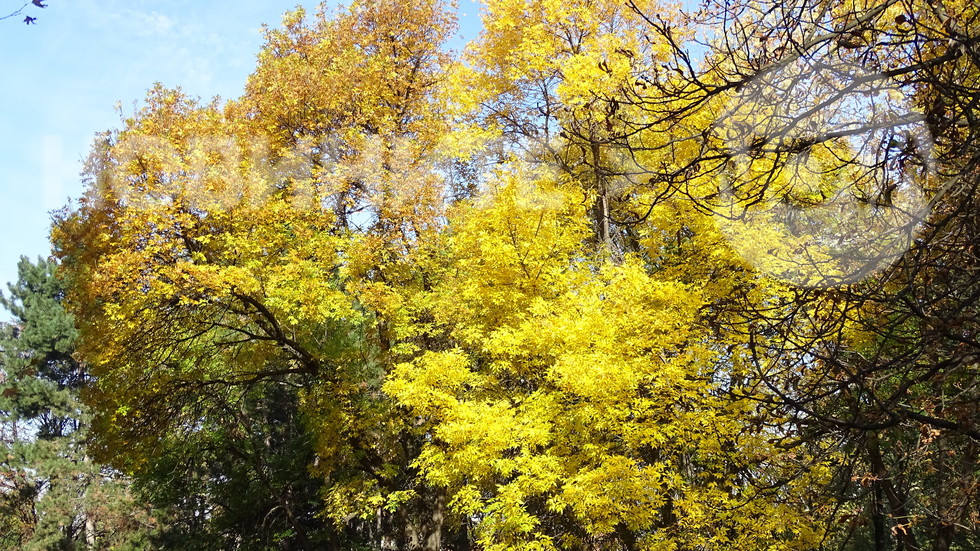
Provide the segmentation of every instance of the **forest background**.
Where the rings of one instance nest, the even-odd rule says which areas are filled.
[[[461,53],[444,47],[456,31],[455,7],[430,0],[407,2],[365,2],[308,13],[300,8],[266,31],[255,69],[237,100],[202,100],[157,84],[117,128],[98,135],[83,169],[84,194],[53,216],[53,259],[24,260],[3,304],[16,318],[3,330],[2,546],[30,549],[780,549],[968,550],[978,547],[978,252],[976,112],[980,99],[977,7],[967,2],[706,3],[698,7],[651,2],[497,0],[484,6],[481,33]]]

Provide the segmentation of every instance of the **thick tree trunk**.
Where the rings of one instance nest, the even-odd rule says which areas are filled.
[[[402,551],[441,551],[443,532],[445,520],[445,496],[443,490],[421,487],[419,489],[420,497],[401,506],[395,516],[397,524],[397,550]]]
[[[445,516],[445,496],[443,491],[439,490],[432,490],[431,497],[433,499],[427,500],[430,510],[423,527],[420,549],[423,551],[440,551],[442,547],[442,535]]]

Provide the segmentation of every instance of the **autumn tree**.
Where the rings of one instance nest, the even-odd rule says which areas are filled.
[[[971,545],[975,445],[973,395],[975,369],[965,320],[972,319],[970,281],[957,267],[967,265],[973,176],[972,103],[975,99],[974,12],[966,6],[882,4],[829,6],[808,4],[736,5],[706,3],[697,13],[670,12],[647,3],[569,5],[529,2],[503,2],[490,4],[484,33],[474,49],[488,119],[540,161],[543,153],[558,173],[583,191],[597,241],[613,256],[635,253],[657,270],[678,261],[666,252],[684,248],[697,269],[681,276],[685,282],[725,281],[700,309],[711,332],[751,359],[741,387],[729,387],[733,398],[756,401],[766,418],[800,437],[789,441],[817,449],[846,442],[834,484],[813,486],[846,504],[852,528],[866,522],[871,542],[917,550],[916,532],[938,549]],[[917,308],[918,299],[895,301],[901,295],[946,304],[952,311],[938,319]],[[714,265],[703,261],[726,250],[742,260]],[[713,251],[699,257],[697,242],[712,242]],[[935,454],[954,441],[959,453]],[[919,333],[924,318],[934,329]],[[899,471],[902,465],[918,465],[907,474]],[[953,480],[958,490],[942,495]]]
[[[733,295],[745,319],[730,327],[749,336],[757,380],[771,389],[771,411],[789,412],[791,421],[809,440],[839,440],[847,454],[834,489],[850,519],[842,536],[878,549],[968,549],[976,546],[976,363],[973,258],[977,168],[975,107],[978,96],[977,15],[973,5],[950,2],[886,2],[829,4],[813,2],[734,4],[709,2],[678,25],[633,3],[646,20],[652,41],[670,46],[670,59],[657,71],[636,73],[625,103],[644,113],[615,144],[637,156],[670,149],[670,164],[644,163],[651,188],[682,199],[719,219],[727,239],[757,272],[785,283],[788,292],[763,302],[743,288]],[[648,132],[666,122],[678,129],[666,144]],[[622,106],[622,97],[604,100]]]
[[[448,107],[450,62],[440,48],[454,21],[439,3],[423,1],[403,5],[385,2],[358,2],[330,17],[325,12],[308,19],[301,10],[287,16],[281,29],[271,29],[243,98],[226,104],[200,104],[176,91],[157,88],[122,130],[106,137],[89,161],[89,190],[76,209],[61,216],[55,238],[72,286],[71,301],[79,321],[80,355],[92,364],[96,383],[90,398],[95,409],[96,455],[141,478],[148,477],[169,441],[208,442],[207,432],[271,431],[244,447],[252,461],[279,461],[278,451],[294,450],[268,487],[288,518],[301,549],[321,545],[299,536],[310,488],[293,487],[283,479],[307,457],[304,446],[312,445],[316,455],[309,466],[321,478],[325,515],[342,531],[365,533],[378,545],[437,550],[445,528],[440,495],[416,476],[413,463],[425,433],[379,390],[392,363],[391,286],[404,290],[423,284],[420,275],[405,269],[421,252],[424,239],[440,225],[445,177],[439,166],[451,166],[459,149],[446,137],[455,109]],[[281,415],[258,406],[280,386],[293,390],[277,400],[293,427],[288,431],[271,422],[255,426],[254,415]],[[244,418],[214,423],[237,409]],[[284,437],[272,452],[262,450]],[[272,464],[254,472],[268,475]]]
[[[434,425],[432,440],[421,455],[425,474],[450,491],[455,508],[482,519],[476,531],[484,548],[633,548],[764,547],[809,548],[819,543],[827,509],[808,501],[805,487],[828,483],[828,466],[836,460],[824,442],[805,443],[785,433],[782,418],[756,408],[768,391],[752,383],[746,336],[723,329],[733,316],[726,303],[738,289],[750,289],[759,301],[780,289],[758,279],[712,220],[699,206],[651,186],[645,165],[677,163],[670,145],[682,127],[666,121],[646,127],[647,150],[634,152],[620,146],[644,113],[628,104],[640,74],[652,73],[672,58],[670,44],[651,41],[645,11],[614,3],[492,2],[489,6],[484,31],[470,52],[486,126],[500,130],[515,151],[512,168],[495,173],[478,199],[453,211],[441,278],[435,276],[427,300],[431,329],[452,347],[428,351],[402,365],[385,388]],[[664,18],[681,22],[683,14],[660,10]],[[699,111],[697,121],[709,121],[716,111]]]
[[[975,211],[976,13],[963,3],[708,3],[691,12],[656,2],[495,0],[488,3],[481,35],[459,61],[442,49],[454,19],[440,2],[363,1],[332,14],[295,12],[271,30],[241,99],[208,105],[158,86],[121,130],[103,136],[89,159],[86,196],[58,217],[55,234],[80,332],[79,355],[93,367],[94,452],[169,500],[179,523],[223,546],[257,510],[274,516],[247,537],[261,545],[441,549],[798,549],[831,548],[970,549],[976,542]],[[185,496],[160,476],[175,470],[195,489]],[[312,521],[314,492],[333,528],[323,530]],[[203,533],[192,526],[198,512],[214,521]],[[307,463],[317,479],[294,479]]]

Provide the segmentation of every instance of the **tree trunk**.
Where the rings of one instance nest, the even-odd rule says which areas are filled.
[[[432,500],[426,500],[431,508],[423,526],[421,546],[420,547],[422,551],[440,551],[442,547],[441,543],[445,512],[445,496],[443,491],[439,490],[432,490]]]
[[[92,517],[86,511],[84,530],[84,534],[86,549],[91,550],[96,549],[96,524]]]
[[[911,518],[908,509],[908,497],[896,487],[888,473],[881,455],[878,434],[872,431],[868,433],[866,440],[866,447],[872,469],[879,482],[884,493],[887,498],[894,517],[899,524],[893,530],[900,549],[904,551],[921,551],[910,526],[901,523],[909,522]]]
[[[600,145],[596,142],[592,142],[591,149],[592,163],[595,177],[596,201],[593,207],[593,216],[596,227],[597,237],[601,245],[605,246],[608,252],[612,250],[612,242],[609,222],[610,218],[608,192],[605,179],[601,173],[601,166]]]
[[[874,542],[874,551],[887,551],[887,545],[888,541],[884,513],[884,506],[881,485],[881,481],[875,480],[872,484],[872,493],[871,491],[872,506],[871,510]]]

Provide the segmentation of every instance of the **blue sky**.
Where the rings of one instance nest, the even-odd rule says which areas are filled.
[[[237,98],[255,64],[255,56],[262,43],[261,24],[278,25],[283,13],[300,5],[313,11],[319,2],[259,0],[214,1],[196,0],[46,0],[46,10],[28,6],[19,17],[0,21],[0,207],[0,283],[16,280],[16,262],[21,255],[32,257],[49,254],[48,233],[51,212],[83,192],[78,175],[95,133],[120,126],[117,103],[127,115],[155,82],[181,87],[188,94],[203,97]],[[461,26],[470,37],[476,34],[479,8],[469,0],[460,0]],[[18,0],[0,0],[0,16],[13,12],[25,3]],[[25,14],[38,18],[35,25],[27,26],[22,21]]]

